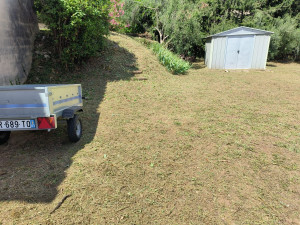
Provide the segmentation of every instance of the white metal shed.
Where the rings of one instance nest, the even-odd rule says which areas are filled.
[[[206,52],[205,63],[208,68],[215,69],[265,69],[270,41],[270,37],[273,32],[246,27],[242,26],[207,37],[206,44]]]

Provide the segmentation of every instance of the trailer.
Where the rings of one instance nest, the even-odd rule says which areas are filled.
[[[4,86],[0,86],[0,144],[3,144],[7,142],[12,131],[42,130],[46,130],[50,131],[57,128],[59,121],[65,120],[67,123],[67,131],[70,142],[75,142],[79,141],[82,135],[82,122],[77,113],[83,111],[82,89],[80,84],[57,85],[53,85],[26,85]]]

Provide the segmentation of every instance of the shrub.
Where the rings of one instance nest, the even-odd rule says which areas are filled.
[[[297,21],[289,16],[285,16],[284,18],[280,18],[276,19],[274,25],[271,29],[274,33],[271,38],[270,49],[270,53],[269,58],[272,59],[281,60],[285,60],[289,59],[294,60],[300,59],[300,28],[296,28],[298,24]]]
[[[53,36],[55,50],[61,62],[65,67],[69,68],[89,57],[95,54],[103,45],[104,39],[104,35],[107,35],[109,31],[108,12],[110,4],[109,0],[53,0],[49,1],[43,0],[35,0],[35,4],[39,17],[49,28]]]
[[[158,57],[159,60],[168,70],[174,74],[183,74],[191,67],[190,64],[179,57],[162,46],[161,44],[157,43],[153,43],[149,46]]]
[[[203,15],[202,10],[200,10],[193,4],[184,0],[173,0],[164,8],[164,13],[161,17],[161,20],[164,25],[164,31],[166,36],[165,43],[168,47],[172,51],[185,57],[197,56],[201,56],[202,51],[204,44],[204,39],[207,35],[203,31],[203,27],[199,21]]]
[[[130,26],[131,25],[127,24],[126,25],[122,23],[121,18],[124,14],[124,8],[123,10],[124,4],[124,3],[119,0],[110,0],[111,4],[112,2],[111,8],[109,13],[110,21],[110,29],[113,30],[118,30],[123,29]]]

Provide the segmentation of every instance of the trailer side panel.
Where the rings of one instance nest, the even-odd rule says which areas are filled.
[[[47,92],[46,94],[45,89],[26,89],[20,90],[8,89],[6,90],[1,90],[0,101],[0,118],[30,118],[45,117],[49,117],[50,115]]]
[[[82,96],[81,85],[77,84],[73,84],[75,85],[59,86],[54,86],[48,87],[49,99],[50,110],[51,114],[55,114],[59,117],[62,116],[62,111],[71,107],[76,106],[82,107],[83,105],[82,100]]]

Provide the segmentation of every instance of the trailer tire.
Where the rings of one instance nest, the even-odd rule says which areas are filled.
[[[72,142],[78,142],[80,139],[82,135],[82,124],[81,120],[78,115],[75,114],[74,117],[67,120],[67,127],[69,140]]]
[[[3,144],[4,144],[8,141],[10,137],[11,131],[1,131],[0,134],[0,145]]]

